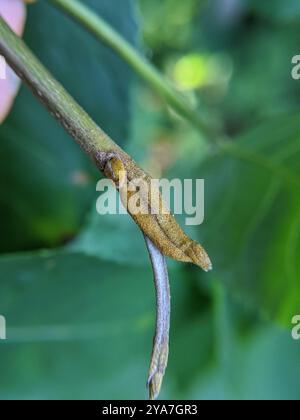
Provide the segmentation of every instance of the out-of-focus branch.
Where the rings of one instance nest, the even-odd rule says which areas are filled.
[[[50,0],[51,3],[58,7],[88,30],[93,36],[108,46],[112,49],[129,64],[140,77],[148,82],[152,88],[166,100],[167,104],[177,112],[181,116],[186,119],[196,127],[207,138],[211,140],[215,140],[216,134],[212,128],[208,125],[185,99],[175,88],[169,80],[165,77],[143,56],[109,24],[87,6],[77,0]]]

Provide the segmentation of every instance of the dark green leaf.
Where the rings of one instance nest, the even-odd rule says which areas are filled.
[[[51,246],[63,243],[76,233],[88,208],[95,189],[96,171],[80,149],[31,94],[24,86],[6,123],[0,127],[0,152],[1,158],[0,181],[0,206],[1,230],[0,251],[10,251],[43,246]],[[45,2],[40,2],[30,7],[25,36],[25,40],[44,64],[52,71],[55,76],[103,128],[116,140],[123,143],[128,134],[129,110],[129,93],[132,74],[128,67],[108,49],[102,46],[80,27]],[[130,0],[118,1],[106,1],[90,1],[92,6],[133,43],[136,37],[136,24],[133,19],[133,8]]]
[[[1,294],[0,299],[0,311],[7,319],[7,342],[0,341],[1,380],[0,389],[0,397],[12,399],[16,398],[27,399],[33,398],[56,399],[64,398],[79,399],[84,398],[121,399],[146,398],[147,391],[145,386],[154,328],[155,310],[153,282],[151,268],[131,268],[125,265],[113,265],[105,263],[98,258],[87,257],[80,254],[62,254],[45,252],[31,255],[2,257],[0,261]],[[175,324],[190,310],[190,303],[186,298],[186,289],[182,276],[171,271]],[[171,370],[162,394],[171,398],[174,381],[177,375],[173,377]],[[171,340],[175,357],[177,345],[174,334]],[[192,339],[186,339],[187,346],[192,344]],[[198,353],[195,345],[193,355]],[[185,335],[183,330],[178,337]],[[182,345],[178,355],[183,352]]]
[[[214,269],[237,296],[247,304],[253,302],[259,312],[289,325],[292,317],[300,311],[300,267],[298,255],[300,250],[300,199],[299,195],[300,181],[299,161],[300,155],[300,119],[298,114],[273,121],[235,141],[239,151],[235,156],[221,153],[212,159],[203,167],[202,172],[206,180],[206,220],[201,229],[201,235],[214,263]]]

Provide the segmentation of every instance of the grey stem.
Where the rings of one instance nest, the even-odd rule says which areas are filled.
[[[170,313],[170,291],[167,267],[165,257],[156,247],[148,237],[144,235],[147,247],[150,257],[153,270],[156,292],[156,327],[153,346],[148,379],[149,395],[149,399],[155,399],[158,397],[167,365],[168,360],[169,346]]]

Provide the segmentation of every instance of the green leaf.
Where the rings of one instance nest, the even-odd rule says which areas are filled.
[[[1,294],[0,299],[0,313],[6,317],[7,325],[7,341],[0,341],[0,359],[1,373],[0,396],[4,399],[62,399],[111,399],[134,399],[147,397],[146,382],[155,318],[155,305],[153,281],[151,268],[132,268],[125,265],[110,265],[97,258],[88,257],[80,254],[61,254],[54,252],[2,257],[0,261]],[[195,325],[190,296],[182,274],[171,270],[170,277],[173,283],[172,292],[174,308],[174,330],[171,341],[174,362],[166,381],[163,392],[164,397],[179,396],[178,390],[173,391],[177,376],[176,369],[176,354],[183,354],[182,343],[177,344],[180,337],[185,338],[186,345],[191,345],[193,336],[188,339],[183,330],[175,327],[184,317]],[[193,360],[200,354],[194,345]],[[207,328],[202,325],[200,329],[201,336]]]
[[[121,398],[146,397],[146,389],[142,386],[145,382],[151,345],[151,338],[154,326],[154,295],[151,270],[133,270],[124,266],[112,267],[96,259],[84,257],[79,254],[65,255],[47,253],[40,256],[9,257],[1,260],[0,271],[2,296],[0,304],[1,313],[6,316],[8,342],[1,342],[0,352],[1,376],[0,395],[4,398]]]
[[[206,219],[201,229],[201,237],[213,261],[215,272],[245,304],[254,304],[258,311],[266,316],[289,325],[292,317],[300,311],[300,265],[298,256],[300,249],[300,203],[299,190],[300,184],[299,169],[300,147],[300,116],[296,115],[273,120],[235,141],[234,155],[221,153],[209,160],[203,168],[201,173],[206,180]]]
[[[253,334],[249,339],[242,341],[235,341],[233,345],[233,352],[229,356],[231,360],[230,368],[230,372],[221,365],[217,363],[210,368],[212,369],[204,370],[194,385],[189,391],[188,395],[190,399],[214,400],[299,400],[300,396],[299,389],[299,343],[293,342],[289,332],[282,331],[274,327],[265,326]]]
[[[243,129],[256,126],[260,122],[276,115],[280,115],[298,110],[299,106],[296,99],[299,95],[300,85],[291,76],[292,67],[291,60],[298,50],[297,39],[297,25],[282,25],[258,20],[256,28],[241,27],[239,32],[233,38],[233,45],[238,36],[239,41],[238,45],[227,50],[233,60],[234,76],[230,82],[230,88],[222,106],[227,122],[228,129],[235,133],[240,133]],[[264,5],[267,2],[259,2]]]
[[[250,8],[265,17],[273,19],[276,19],[280,21],[285,21],[285,20],[289,21],[298,20],[300,16],[300,5],[298,0],[291,0],[287,2],[279,0],[274,0],[272,4],[272,8],[268,7],[267,2],[262,2],[258,0],[252,0]]]
[[[0,251],[3,252],[53,246],[62,244],[77,232],[82,222],[83,217],[90,205],[98,176],[91,163],[79,148],[24,86],[17,99],[12,112],[5,124],[0,127],[0,154],[1,158],[0,181],[0,208],[1,228]],[[80,27],[46,2],[39,2],[30,7],[25,36],[25,40],[39,58],[97,122],[118,142],[123,143],[127,137],[130,117],[129,104],[130,86],[133,78],[130,69],[107,48],[102,46]],[[131,41],[135,42],[137,30],[133,17],[133,7],[130,0],[119,2],[113,1],[89,2],[94,9],[103,16]]]
[[[113,262],[141,266],[147,266],[149,263],[148,255],[145,251],[145,242],[141,232],[129,215],[111,214],[103,215],[99,215],[94,207],[91,213],[86,225],[72,243],[66,248],[71,252],[79,252],[102,259]]]
[[[237,399],[258,400],[274,399],[278,400],[299,399],[299,344],[293,340],[290,331],[285,331],[269,323],[256,319],[248,308],[246,316],[244,303],[237,304],[220,282],[214,282],[213,287],[214,300],[213,321],[210,325],[214,332],[211,363],[203,367],[200,374],[189,389],[187,394],[189,398],[209,400]],[[248,318],[247,322],[240,323],[242,318]]]

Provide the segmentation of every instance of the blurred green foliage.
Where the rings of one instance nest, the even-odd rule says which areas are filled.
[[[300,19],[299,1],[275,0],[269,8],[267,2],[228,0],[131,0],[90,0],[90,4],[128,39],[139,47],[174,83],[203,114],[234,139],[238,153],[230,154],[209,146],[198,132],[165,108],[163,103],[121,60],[58,12],[43,2],[30,7],[25,40],[47,66],[104,129],[130,152],[152,175],[185,178],[206,178],[206,216],[203,226],[187,229],[192,236],[204,243],[214,263],[214,270],[209,276],[190,266],[169,261],[172,293],[172,320],[170,361],[161,397],[189,399],[300,399],[300,344],[291,339],[291,318],[300,311],[300,200],[299,196],[300,106],[300,84],[291,78],[291,58],[299,52],[297,31]],[[26,89],[22,89],[10,117],[0,129],[0,210],[1,222],[0,251],[0,314],[6,315],[8,340],[0,343],[0,398],[146,398],[145,382],[154,324],[154,295],[151,270],[141,233],[127,216],[98,216],[95,209],[97,174],[89,161]]]

